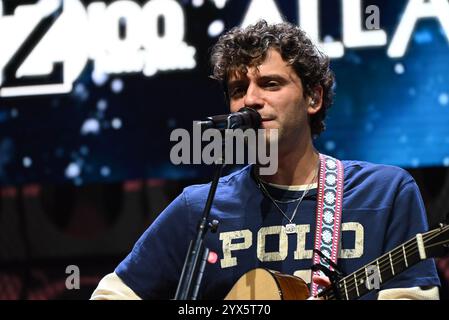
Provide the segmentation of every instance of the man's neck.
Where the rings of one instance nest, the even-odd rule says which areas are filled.
[[[312,180],[315,175],[314,174],[318,168],[319,156],[318,152],[314,148],[312,143],[309,143],[305,149],[301,150],[296,149],[284,154],[279,154],[278,167],[276,174],[269,176],[259,176],[264,181],[270,183],[289,186],[296,185],[303,185],[317,182]]]

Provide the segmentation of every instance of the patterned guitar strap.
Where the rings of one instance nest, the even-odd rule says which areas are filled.
[[[318,185],[316,217],[316,228],[314,249],[321,251],[327,257],[333,262],[337,264],[340,240],[342,206],[343,188],[344,177],[343,172],[343,164],[338,160],[326,155],[320,154],[320,171]],[[316,253],[313,254],[313,264],[320,264],[332,270],[334,269],[323,259]],[[318,294],[320,287],[311,281],[312,285],[311,292],[312,296]],[[311,275],[323,275],[322,271],[316,271]]]

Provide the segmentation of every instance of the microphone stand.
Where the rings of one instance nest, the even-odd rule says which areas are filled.
[[[197,227],[197,235],[190,243],[185,261],[174,299],[177,300],[196,300],[209,254],[209,249],[204,246],[204,239],[208,230],[214,233],[217,231],[219,222],[216,219],[211,222],[208,221],[212,205],[215,195],[219,179],[225,166],[225,160],[223,158],[216,162],[217,165],[208,195],[202,218],[200,220]],[[242,125],[242,119],[235,114],[214,117],[215,121],[223,122],[221,129],[234,129]],[[259,114],[253,109],[245,107],[238,112],[246,112],[249,123],[249,127],[260,127],[261,118]],[[226,133],[223,134],[226,138]]]
[[[196,237],[190,243],[189,247],[175,296],[174,300],[196,300],[209,253],[209,249],[204,247],[204,239],[207,232],[209,230],[214,233],[217,231],[219,221],[215,220],[208,222],[213,200],[215,195],[219,179],[221,176],[225,164],[224,160],[220,163],[218,163],[213,178],[204,210],[203,215],[198,224]]]

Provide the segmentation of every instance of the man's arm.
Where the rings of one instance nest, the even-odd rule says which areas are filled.
[[[439,300],[439,291],[437,286],[433,286],[431,287],[421,287],[403,288],[399,288],[387,289],[379,291],[378,296],[378,300]]]
[[[93,293],[90,299],[93,300],[143,300],[131,289],[118,277],[116,273],[110,273],[103,278],[99,283],[97,287]]]

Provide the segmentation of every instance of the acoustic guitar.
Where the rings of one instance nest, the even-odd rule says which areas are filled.
[[[413,238],[352,273],[340,279],[335,287],[340,291],[336,292],[332,288],[328,288],[317,295],[326,300],[335,300],[339,298],[343,300],[351,300],[360,298],[374,289],[369,284],[372,278],[370,271],[375,270],[380,284],[385,283],[397,275],[421,261],[429,258],[443,256],[449,252],[449,226],[442,226],[422,234],[418,234]],[[296,276],[284,274],[276,271],[261,268],[257,268],[245,273],[234,285],[224,300],[306,300],[310,295],[309,288],[304,280]]]

